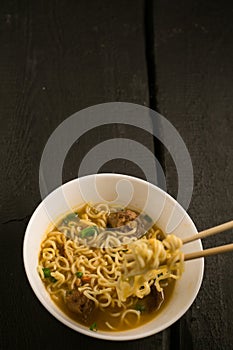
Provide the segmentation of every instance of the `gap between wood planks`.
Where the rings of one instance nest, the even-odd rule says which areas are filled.
[[[148,85],[149,95],[149,107],[153,110],[159,113],[158,106],[157,96],[156,73],[155,41],[154,20],[154,0],[144,0],[144,26],[145,48],[145,52],[147,68]],[[163,338],[162,350],[174,349],[179,350],[182,348],[181,340],[183,331],[182,333],[181,321],[179,320],[168,329],[163,332]],[[154,144],[154,153],[162,167],[165,175],[166,175],[165,167],[163,147],[158,139],[154,138],[153,140]],[[190,350],[192,349],[192,338],[187,335],[186,340]]]
[[[157,99],[156,73],[155,46],[154,20],[153,15],[154,0],[144,0],[144,27],[145,49],[145,55],[147,67],[147,76],[149,95],[149,108],[159,113]],[[163,146],[157,138],[153,137],[154,153],[159,162],[162,167],[165,175],[164,155],[163,150]],[[160,183],[157,184],[160,186]]]

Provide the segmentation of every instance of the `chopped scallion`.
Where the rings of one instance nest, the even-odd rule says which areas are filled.
[[[55,283],[57,280],[55,277],[51,276],[51,272],[50,268],[44,268],[42,269],[44,274],[44,278],[50,278],[50,281],[53,283]]]
[[[57,279],[55,277],[51,276],[50,279],[51,282],[53,283],[57,282]]]
[[[77,221],[78,218],[78,214],[74,212],[75,213],[71,213],[66,216],[63,220],[63,224],[66,225],[71,221]]]
[[[91,227],[87,227],[79,232],[80,237],[83,238],[94,236],[95,233],[98,233],[98,230],[96,226],[89,226]]]
[[[83,276],[83,272],[78,271],[77,273],[76,271],[76,275],[79,279],[80,278]]]
[[[139,303],[135,305],[135,308],[137,311],[144,312],[146,309],[145,305],[141,304],[139,304]]]
[[[46,278],[51,277],[51,273],[50,268],[43,268],[44,278]]]
[[[93,331],[97,331],[97,325],[95,321],[90,327],[89,329]]]
[[[151,217],[146,214],[145,216],[144,214],[144,219],[149,223],[153,222],[152,221]]]

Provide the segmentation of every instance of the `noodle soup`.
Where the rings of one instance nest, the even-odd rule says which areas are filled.
[[[148,215],[132,208],[125,208],[104,203],[93,204],[89,203],[63,216],[54,226],[49,228],[41,244],[38,262],[38,272],[46,288],[52,299],[60,309],[72,319],[94,331],[119,331],[132,329],[146,323],[155,318],[158,313],[165,308],[172,294],[176,279],[179,279],[183,271],[183,256],[180,251],[181,240],[172,235],[166,237],[164,233],[154,224]]]

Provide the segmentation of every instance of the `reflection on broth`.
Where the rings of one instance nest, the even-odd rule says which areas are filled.
[[[176,279],[180,278],[183,271],[183,255],[180,251],[181,240],[172,235],[167,236],[154,224],[149,216],[132,208],[124,208],[103,203],[93,204],[88,203],[83,206],[69,213],[57,222],[55,226],[46,233],[39,252],[38,271],[43,282],[49,294],[59,308],[71,318],[92,330],[117,331],[130,329],[140,326],[154,318],[167,304],[172,294]]]

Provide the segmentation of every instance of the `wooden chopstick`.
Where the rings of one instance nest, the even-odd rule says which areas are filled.
[[[191,253],[185,254],[184,257],[184,261],[187,261],[207,256],[218,254],[231,251],[233,250],[233,243],[232,243],[230,244],[229,244],[217,247],[211,248],[204,250]]]
[[[233,228],[233,221],[230,221],[225,223],[208,229],[201,231],[193,236],[187,237],[182,240],[183,244],[185,244],[193,241],[199,239],[204,238],[208,236],[216,234],[230,229]]]
[[[198,239],[204,238],[215,234],[220,233],[233,228],[233,221],[230,221],[223,224],[204,230],[192,236],[185,238],[181,241],[185,244],[194,241]],[[200,251],[195,252],[186,254],[184,256],[184,260],[186,261],[207,256],[212,255],[218,254],[226,252],[231,251],[233,250],[233,243],[221,246],[207,249]]]

